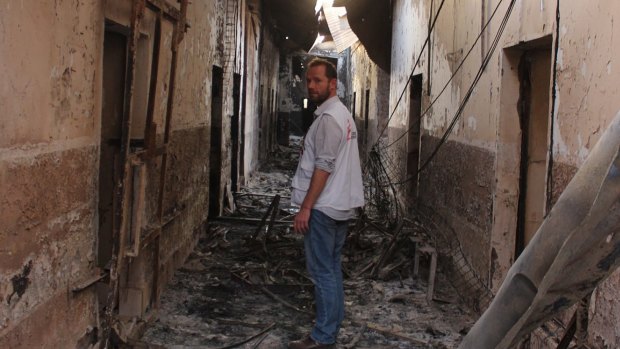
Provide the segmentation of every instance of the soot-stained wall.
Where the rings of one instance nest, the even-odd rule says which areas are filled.
[[[128,27],[132,2],[118,1],[39,1],[20,4],[11,2],[0,6],[1,35],[0,56],[2,61],[0,105],[4,113],[0,134],[0,221],[0,343],[2,348],[75,347],[96,339],[97,299],[94,286],[74,293],[71,288],[97,274],[99,221],[98,216],[100,157],[103,95],[111,93],[102,86],[105,30],[113,23],[117,28]],[[187,10],[191,27],[179,47],[175,101],[173,108],[164,199],[164,214],[172,219],[161,233],[159,283],[163,286],[190,251],[206,219],[208,199],[208,166],[210,119],[211,67],[222,64],[217,39],[223,28],[217,20],[223,6],[223,2],[192,2]],[[169,92],[171,25],[164,23],[154,120],[158,125],[157,142],[161,144],[163,137],[163,121]],[[136,117],[131,133],[135,139],[141,138],[140,112],[146,110],[143,91],[147,90],[152,44],[154,17],[146,15],[140,29],[147,43],[138,54],[138,64],[146,67],[136,84]],[[161,162],[157,161],[147,167],[145,215],[148,224],[153,223],[156,214]],[[148,266],[153,259],[152,247],[147,247],[128,272],[141,274],[141,284],[125,285],[152,289],[154,269]],[[152,297],[149,291],[142,296]]]
[[[517,2],[496,49],[448,138],[425,170],[420,174],[418,208],[441,217],[455,235],[472,267],[492,291],[499,287],[518,250],[518,205],[537,205],[538,212],[527,211],[526,222],[542,219],[555,202],[620,107],[617,97],[619,71],[616,66],[618,31],[613,24],[617,20],[618,4],[606,1],[582,2],[545,1]],[[481,29],[491,17],[499,0],[445,3],[430,38],[430,50],[421,51],[428,33],[429,17],[438,13],[437,1],[404,1],[394,2],[392,56],[389,109],[396,111],[389,125],[389,139],[396,140],[408,127],[410,108],[410,91],[405,91],[405,99],[398,101],[410,75],[422,74],[422,116],[420,162],[424,164],[439,143],[464,99],[500,26],[501,19],[508,9],[508,2],[502,3],[487,29]],[[620,301],[616,291],[619,281],[617,272],[597,288],[591,300],[588,334],[590,344],[596,347],[614,347],[620,344],[620,335],[615,324],[620,316]],[[538,175],[527,171],[528,183],[524,188],[519,181],[524,173],[520,165],[524,156],[537,157],[534,162],[543,164]],[[391,148],[391,156],[402,164],[401,173],[405,171],[407,145],[405,137]],[[523,136],[522,119],[547,130],[540,138],[534,139],[531,133]],[[529,143],[529,156],[521,145],[527,138]],[[531,187],[541,194],[530,197]],[[472,52],[459,68],[472,46]],[[524,119],[524,104],[529,108]],[[556,7],[560,3],[558,23]],[[542,150],[538,155],[532,149]]]

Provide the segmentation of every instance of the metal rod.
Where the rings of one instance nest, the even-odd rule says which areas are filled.
[[[147,111],[147,117],[145,125],[145,140],[146,146],[149,152],[154,151],[156,146],[156,126],[153,121],[154,117],[155,104],[157,87],[158,83],[159,63],[161,46],[162,28],[161,18],[162,16],[161,11],[157,17],[155,25],[154,42],[152,57],[150,82],[149,87],[149,91]]]
[[[80,282],[74,286],[73,285],[72,292],[74,293],[78,293],[86,289],[95,284],[106,277],[109,274],[105,273],[101,273],[101,271],[98,271],[99,274],[91,277],[85,280]]]
[[[113,321],[114,310],[116,306],[118,296],[119,276],[121,273],[123,264],[124,240],[124,222],[126,218],[124,201],[126,194],[127,175],[129,170],[128,161],[128,155],[130,147],[131,111],[132,111],[134,82],[135,78],[135,67],[137,52],[137,44],[140,33],[139,26],[144,13],[145,4],[143,0],[133,0],[130,29],[130,39],[127,44],[128,48],[128,65],[126,70],[125,91],[126,100],[122,117],[121,144],[119,158],[121,165],[121,173],[117,178],[115,183],[114,202],[114,219],[112,237],[112,253],[110,275],[110,290],[108,294],[106,313],[107,325],[103,330],[104,348],[108,348],[110,344],[111,325]]]
[[[249,196],[268,197],[274,197],[279,194],[273,194],[253,193],[246,193],[234,192],[233,195],[237,197]],[[290,199],[290,196],[279,195],[280,197],[281,198],[286,199]]]
[[[253,223],[262,222],[262,218],[257,218],[237,217],[233,217],[221,216],[213,219],[214,222],[220,221],[241,222]],[[285,220],[274,220],[274,224],[287,224],[292,225],[293,221]]]
[[[244,344],[249,342],[254,339],[266,333],[276,326],[276,323],[273,323],[258,333],[251,336],[241,341],[232,344],[217,348],[218,349],[230,349],[238,347]]]
[[[577,314],[579,310],[580,309],[577,309],[570,320],[565,332],[559,343],[557,347],[557,349],[567,349],[569,346],[576,332],[577,326]]]
[[[135,217],[132,221],[131,228],[131,238],[133,241],[131,248],[126,251],[125,255],[129,257],[137,257],[141,251],[140,247],[142,228],[142,212],[144,208],[145,201],[146,181],[146,168],[145,164],[141,164],[132,166],[134,174],[133,191],[133,198],[132,203],[133,207],[132,212]],[[135,179],[137,174],[137,184]]]
[[[183,38],[183,34],[185,30],[185,21],[187,10],[188,0],[181,0],[180,20],[173,26],[173,39],[171,45],[172,54],[169,81],[169,91],[167,103],[166,117],[164,129],[164,146],[167,146],[170,138],[170,126],[173,113],[176,73],[178,58],[178,45]],[[153,295],[155,300],[155,307],[159,309],[160,301],[159,277],[160,263],[160,248],[161,232],[156,238],[155,256],[154,285]],[[167,161],[167,149],[162,155],[160,178],[159,195],[158,217],[161,225],[163,219],[163,208]]]
[[[252,237],[252,239],[256,239],[259,235],[261,230],[273,209],[274,211],[276,206],[279,202],[279,198],[281,198],[277,195],[276,195],[265,213],[261,219],[259,224],[256,229]]]
[[[275,199],[274,197],[274,202],[269,223],[268,224],[267,230],[267,234],[270,233],[271,229],[272,229],[274,222],[277,217],[279,210],[279,206],[280,196],[276,195]]]

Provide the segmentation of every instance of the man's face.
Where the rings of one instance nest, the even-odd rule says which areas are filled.
[[[310,67],[306,74],[307,82],[308,96],[310,100],[319,105],[329,98],[335,95],[337,82],[336,79],[328,79],[325,73],[325,66],[319,64],[318,66]]]

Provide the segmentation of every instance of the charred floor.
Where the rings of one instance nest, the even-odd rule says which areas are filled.
[[[175,274],[168,289],[163,294],[159,319],[147,329],[139,344],[146,347],[181,348],[286,348],[288,341],[306,336],[311,328],[313,319],[313,284],[305,269],[302,236],[293,232],[291,218],[295,211],[288,201],[290,178],[296,165],[298,148],[281,146],[271,159],[263,164],[255,177],[235,197],[235,211],[214,220],[202,234],[198,244],[185,263]],[[338,340],[338,348],[454,348],[473,323],[473,318],[439,267],[433,270],[433,292],[429,295],[430,254],[419,251],[419,273],[415,275],[416,243],[421,251],[428,241],[428,232],[421,223],[413,221],[403,226],[400,234],[381,228],[380,223],[361,229],[360,223],[352,221],[345,246],[344,261],[346,315]]]

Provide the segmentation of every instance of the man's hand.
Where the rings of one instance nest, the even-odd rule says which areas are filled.
[[[297,215],[295,216],[294,223],[294,230],[296,233],[305,234],[307,231],[309,227],[309,222],[311,211],[309,208],[301,208]]]
[[[309,228],[309,221],[311,213],[311,209],[317,200],[325,186],[330,173],[318,168],[315,168],[311,180],[310,185],[303,202],[301,205],[299,213],[295,216],[294,225],[294,232],[305,234]]]

